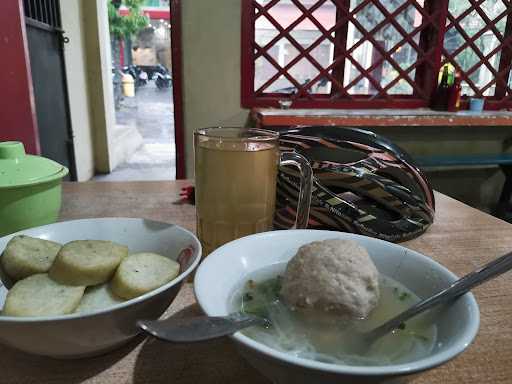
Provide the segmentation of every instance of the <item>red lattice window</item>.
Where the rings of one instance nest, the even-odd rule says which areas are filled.
[[[489,109],[512,107],[512,80],[510,75],[512,64],[512,6],[509,0],[243,0],[242,23],[242,104],[247,107],[262,106],[278,106],[281,100],[292,100],[294,107],[303,108],[328,107],[351,108],[405,108],[428,107],[441,65],[449,61],[461,72],[463,101],[466,96],[485,96],[488,100],[486,104]]]

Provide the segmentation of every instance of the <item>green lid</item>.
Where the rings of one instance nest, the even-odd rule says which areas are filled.
[[[68,172],[67,168],[49,159],[39,156],[27,155],[21,142],[10,141],[8,142],[0,142],[0,188],[11,188],[20,186],[24,186],[52,181],[56,179],[64,177]]]

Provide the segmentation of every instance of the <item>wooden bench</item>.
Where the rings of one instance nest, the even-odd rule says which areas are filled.
[[[506,153],[500,154],[476,155],[471,155],[439,156],[435,155],[431,156],[414,156],[414,159],[419,167],[426,170],[433,168],[470,167],[493,166],[499,166],[506,177],[502,188],[496,209],[493,213],[497,216],[508,220],[507,214],[510,210],[510,201],[512,197],[512,154]]]
[[[439,156],[440,155],[426,156],[413,156],[418,166],[423,167],[451,167],[462,166],[466,167],[479,166],[490,166],[494,165],[503,166],[512,165],[512,153],[504,153],[500,154],[478,155],[463,155],[449,156],[445,155]]]

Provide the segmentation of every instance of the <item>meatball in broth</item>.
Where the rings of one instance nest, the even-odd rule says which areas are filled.
[[[297,253],[289,262],[283,277],[280,295],[286,304],[292,307],[303,308],[313,308],[361,318],[367,317],[377,304],[379,300],[379,273],[365,248],[352,240],[331,239],[322,241],[316,241],[300,247]]]

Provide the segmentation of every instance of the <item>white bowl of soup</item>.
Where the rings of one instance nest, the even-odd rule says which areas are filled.
[[[257,315],[260,307],[251,308],[252,302],[266,296],[278,295],[279,289],[276,282],[284,272],[287,264],[301,246],[316,241],[331,239],[354,240],[365,248],[379,273],[380,287],[379,303],[366,319],[341,319],[338,324],[330,314],[326,320],[324,314],[305,315],[300,311],[277,307],[271,318],[273,324],[269,327],[252,327],[234,334],[232,338],[242,356],[265,376],[277,383],[357,383],[361,382],[380,383],[392,382],[441,365],[464,351],[476,336],[479,326],[479,309],[474,297],[470,292],[449,305],[441,306],[407,322],[397,337],[388,335],[372,344],[370,348],[350,350],[357,345],[357,333],[343,329],[368,329],[419,301],[449,286],[457,277],[443,266],[426,256],[396,244],[368,237],[340,232],[308,230],[288,230],[262,233],[238,239],[217,249],[205,259],[196,272],[194,286],[197,301],[204,312],[211,316],[222,316],[237,311],[254,310]]]
[[[198,264],[201,257],[201,246],[195,235],[178,225],[136,218],[98,218],[61,222],[25,230],[0,238],[0,254],[5,258],[5,249],[14,237],[21,236],[55,242],[63,245],[72,242],[87,240],[114,242],[128,248],[128,255],[152,252],[179,264],[176,276],[169,281],[145,293],[131,299],[121,298],[117,301],[82,311],[77,310],[66,314],[39,316],[20,316],[6,315],[6,298],[13,289],[12,284],[6,271],[2,268],[2,285],[0,285],[0,307],[4,310],[0,314],[0,343],[30,353],[58,358],[79,358],[101,354],[125,344],[141,332],[135,323],[141,319],[156,319],[164,313],[178,293],[182,285]],[[84,299],[89,289],[95,290],[96,286],[88,286],[85,290]],[[4,260],[0,259],[0,265],[5,265]],[[38,274],[28,277],[41,276],[45,274]]]

